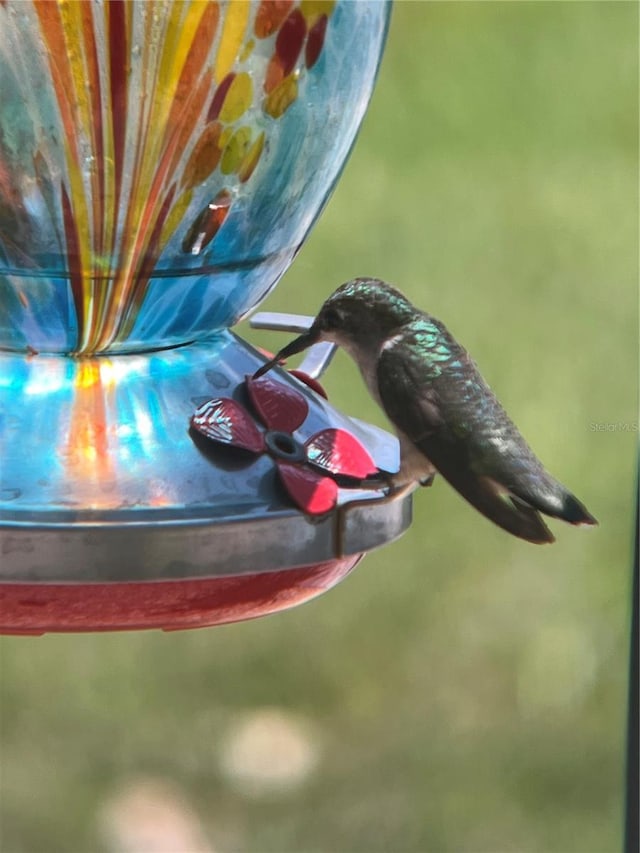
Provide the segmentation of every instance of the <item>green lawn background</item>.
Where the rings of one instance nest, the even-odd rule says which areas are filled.
[[[191,805],[215,851],[370,853],[377,851],[543,851],[547,853],[596,853],[620,850],[632,507],[637,429],[637,118],[638,6],[630,2],[397,2],[375,96],[345,174],[309,240],[265,308],[313,313],[337,284],[355,275],[380,275],[402,288],[416,303],[442,319],[471,353],[522,431],[552,472],[575,491],[602,523],[595,531],[553,524],[558,543],[540,549],[509,537],[477,515],[441,481],[415,496],[415,523],[401,541],[370,555],[342,586],[300,609],[251,623],[178,634],[150,633],[3,639],[1,651],[1,844],[4,853],[76,853],[106,850],[100,816],[105,802],[132,780],[153,778],[175,785]],[[256,798],[237,790],[221,770],[220,753],[234,720],[262,706],[293,712],[313,727],[320,750],[319,766],[302,785]],[[385,425],[351,363],[340,354],[324,380],[333,403],[345,412]],[[257,344],[277,349],[286,337],[248,331],[239,330]],[[629,425],[599,431],[594,424]]]

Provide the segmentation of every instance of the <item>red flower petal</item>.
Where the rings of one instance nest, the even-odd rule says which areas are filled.
[[[325,513],[333,509],[337,503],[338,488],[335,482],[327,477],[323,477],[317,473],[303,466],[294,465],[277,461],[276,465],[281,479],[288,493],[296,505],[307,514],[318,515]]]
[[[368,475],[377,473],[378,469],[367,451],[354,436],[345,430],[329,428],[317,433],[308,440],[305,446],[309,461],[335,474],[344,474],[362,479]]]
[[[312,390],[325,399],[328,399],[327,393],[320,383],[320,382],[303,371],[296,369],[290,369],[288,372],[306,385]]]
[[[263,435],[258,429],[247,411],[238,403],[230,398],[214,398],[201,405],[195,412],[191,419],[192,427],[206,437],[216,442],[240,448],[260,454],[265,448]]]
[[[246,382],[251,401],[261,419],[269,429],[291,433],[302,425],[308,414],[308,405],[303,395],[288,385],[269,376],[264,376],[254,380],[248,376]]]

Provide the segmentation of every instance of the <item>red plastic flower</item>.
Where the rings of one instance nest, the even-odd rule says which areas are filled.
[[[337,502],[339,486],[352,485],[360,487],[359,481],[377,474],[378,469],[367,451],[353,435],[342,429],[327,428],[316,433],[303,443],[294,434],[304,424],[309,410],[305,397],[295,389],[268,376],[255,379],[247,377],[245,383],[252,406],[267,431],[261,431],[246,408],[234,399],[221,397],[212,399],[198,407],[191,419],[192,428],[215,443],[257,454],[268,453],[274,461],[280,478],[292,501],[305,513],[316,515],[326,513],[334,508]]]

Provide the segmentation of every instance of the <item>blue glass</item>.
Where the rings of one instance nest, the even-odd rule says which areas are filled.
[[[0,349],[52,353],[132,352],[198,341],[237,322],[271,290],[287,268],[325,204],[351,148],[371,94],[387,30],[389,5],[378,0],[301,0],[280,13],[281,3],[205,2],[62,3],[49,0],[5,0],[0,11]]]

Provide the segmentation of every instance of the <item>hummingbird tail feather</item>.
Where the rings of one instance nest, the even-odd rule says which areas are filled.
[[[500,484],[488,477],[478,477],[461,489],[454,484],[463,497],[490,520],[511,534],[535,544],[551,543],[556,540],[537,510],[508,491]]]

